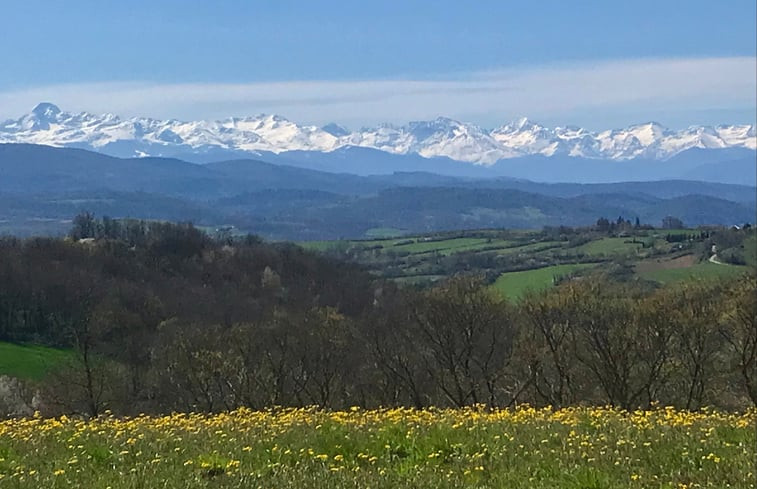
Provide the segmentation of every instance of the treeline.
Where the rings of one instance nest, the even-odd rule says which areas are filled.
[[[39,384],[18,388],[20,398],[47,414],[75,412],[94,416],[108,409],[118,413],[227,410],[240,406],[254,407],[318,405],[330,408],[392,406],[461,406],[480,403],[501,407],[526,402],[537,405],[610,404],[628,409],[647,407],[656,402],[692,409],[710,405],[732,410],[757,404],[757,296],[753,275],[728,282],[691,282],[680,287],[652,290],[648,285],[615,283],[599,276],[571,281],[515,304],[500,299],[476,276],[459,275],[432,289],[399,288],[393,282],[379,281],[357,266],[324,258],[291,245],[263,243],[253,238],[216,241],[189,225],[141,223],[139,239],[110,238],[78,239],[0,240],[0,340],[37,343],[72,349],[71,360]]]
[[[673,234],[669,233],[665,235],[665,240],[670,243],[679,243],[689,241],[704,241],[710,237],[710,231],[699,231],[701,232],[683,233],[679,233]]]

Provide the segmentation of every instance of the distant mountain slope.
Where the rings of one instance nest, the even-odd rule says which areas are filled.
[[[233,225],[243,230],[281,239],[325,239],[361,236],[371,228],[391,227],[414,232],[446,229],[492,227],[538,228],[547,225],[589,225],[600,216],[634,218],[657,224],[666,214],[680,217],[687,225],[712,224],[739,224],[755,220],[755,187],[686,181],[665,181],[601,184],[548,184],[500,177],[486,178],[454,177],[422,172],[411,172],[366,176],[332,173],[250,160],[228,161],[202,165],[166,158],[143,158],[121,159],[78,149],[15,144],[0,145],[0,232],[58,232],[66,227],[63,222],[84,209],[113,217],[131,217],[192,221],[206,226]]]
[[[256,230],[265,235],[282,239],[330,239],[362,236],[372,228],[395,228],[411,233],[440,230],[495,228],[533,229],[548,225],[584,226],[593,224],[601,215],[614,219],[620,216],[633,221],[637,216],[643,222],[659,225],[665,216],[673,215],[682,219],[686,225],[694,226],[706,224],[733,224],[754,221],[755,204],[741,204],[711,197],[693,196],[660,199],[644,195],[596,194],[562,198],[506,189],[467,189],[459,188],[415,187],[387,189],[374,196],[356,197],[300,193],[296,197],[287,192],[282,196],[269,192],[251,194],[215,205],[216,209],[233,205],[239,226]],[[266,202],[265,214],[260,212],[261,202]]]
[[[547,157],[539,155],[499,161],[488,169],[494,174],[537,181],[550,182],[602,183],[677,179],[700,180],[719,183],[739,183],[754,186],[757,169],[757,151],[741,148],[705,150],[695,149],[684,151],[665,161],[646,159],[624,160],[597,160],[566,156]],[[716,170],[721,165],[734,160],[739,162],[738,167],[730,167],[721,172]],[[710,167],[709,171],[699,170]]]
[[[394,154],[375,149],[351,146],[340,148],[330,152],[298,151],[288,151],[277,154],[268,152],[261,152],[256,158],[264,161],[330,172],[348,173],[366,176],[371,175],[384,175],[399,172],[423,172],[462,177],[476,177],[485,178],[498,175],[491,168],[479,165],[473,165],[443,157],[428,158],[415,154]]]
[[[360,194],[374,192],[386,185],[374,183],[369,179],[355,175],[343,173],[338,174],[284,165],[280,165],[252,160],[232,160],[203,165],[203,167],[213,171],[236,183],[244,192],[266,189],[310,189],[341,193]]]
[[[118,191],[136,191],[201,199],[230,195],[261,189],[294,188],[330,190],[352,193],[374,192],[392,183],[379,183],[354,175],[336,174],[251,160],[240,160],[201,165],[170,158],[117,158],[86,150],[22,144],[0,144],[0,192],[30,194],[107,190]]]
[[[255,157],[261,152],[281,153],[290,151],[329,152],[342,148],[354,147],[369,148],[396,155],[417,155],[428,158],[443,157],[458,161],[489,165],[501,160],[533,155],[615,160],[647,159],[664,160],[691,148],[737,148],[757,149],[757,136],[753,125],[694,126],[678,131],[668,129],[655,122],[633,125],[626,128],[594,132],[578,127],[548,128],[523,118],[490,130],[444,117],[428,121],[415,121],[402,126],[384,124],[351,132],[334,124],[322,127],[298,124],[280,116],[263,114],[249,117],[233,117],[216,121],[192,121],[160,120],[143,117],[124,119],[112,114],[69,113],[50,103],[40,103],[29,114],[0,123],[0,142],[45,144],[86,148],[117,156],[150,156],[177,157],[189,153],[230,159],[241,156]]]
[[[660,199],[644,195],[593,194],[564,198],[506,189],[475,189],[428,187],[398,187],[384,190],[375,195],[351,196],[314,190],[263,190],[205,202],[140,192],[103,192],[24,197],[0,195],[0,233],[34,234],[65,231],[71,224],[64,223],[79,212],[86,210],[101,216],[191,221],[199,225],[213,227],[232,225],[241,230],[274,239],[304,240],[317,239],[360,238],[374,228],[394,228],[410,233],[441,230],[496,228],[536,229],[546,226],[591,226],[601,215],[613,219],[620,216],[633,221],[637,217],[644,223],[659,225],[666,215],[678,216],[688,226],[711,224],[727,225],[754,222],[755,206],[710,197],[693,195],[668,199]]]
[[[757,185],[757,167],[753,156],[729,161],[703,164],[685,173],[684,177],[694,180],[698,180],[749,185]]]
[[[455,177],[423,172],[399,172],[382,175],[361,176],[342,173],[334,173],[252,160],[232,160],[201,165],[169,158],[142,158],[120,159],[85,150],[21,144],[0,144],[0,192],[30,194],[105,190],[120,191],[135,191],[187,197],[194,199],[207,199],[269,189],[308,189],[352,195],[370,194],[392,187],[450,187],[511,189],[560,197],[599,193],[647,194],[656,197],[665,198],[696,194],[743,202],[755,201],[755,187],[690,181],[629,182],[604,184],[544,183],[494,176],[490,173],[479,173],[477,177]]]
[[[615,217],[620,215],[629,218],[638,217],[644,221],[657,224],[667,215],[677,215],[688,225],[723,223],[730,221],[737,223],[754,221],[754,206],[703,196],[687,196],[670,199],[660,199],[644,195],[638,196],[623,194],[592,194],[566,198],[553,197],[514,190],[490,189],[431,188],[398,188],[382,191],[378,196],[362,200],[350,206],[349,212],[359,215],[364,214],[379,216],[376,227],[401,227],[413,222],[415,226],[443,227],[447,229],[484,227],[532,228],[547,225],[587,225],[593,223],[600,215]]]
[[[534,155],[501,160],[489,166],[467,164],[444,157],[425,158],[415,154],[398,155],[367,148],[346,147],[331,152],[293,151],[278,153],[262,152],[255,158],[268,162],[332,172],[344,172],[363,175],[390,174],[396,172],[425,172],[457,177],[488,178],[499,176],[545,182],[605,183],[634,181],[698,179],[693,177],[698,168],[710,165],[714,170],[701,173],[701,180],[719,183],[738,183],[753,185],[757,171],[757,151],[743,148],[703,149],[696,148],[684,151],[666,161],[642,158],[630,160],[593,159],[582,157],[559,155],[550,156]],[[739,160],[742,166],[723,172],[716,171],[718,164]],[[192,161],[203,162],[205,156],[185,155]]]
[[[574,197],[582,195],[601,194],[646,195],[664,199],[694,195],[700,195],[713,197],[745,203],[754,203],[757,198],[757,190],[754,186],[730,184],[711,183],[698,181],[680,180],[664,180],[648,182],[628,182],[595,184],[561,183],[538,183],[524,180],[498,179],[485,180],[472,180],[467,186],[464,182],[457,185],[474,187],[485,186],[496,188],[509,188],[558,197]]]
[[[190,195],[201,194],[208,188],[224,188],[226,183],[222,176],[205,167],[167,158],[148,158],[120,159],[80,149],[63,149],[36,145],[0,144],[0,191],[26,194],[33,193],[49,193],[105,189],[116,190],[156,192],[168,195]]]

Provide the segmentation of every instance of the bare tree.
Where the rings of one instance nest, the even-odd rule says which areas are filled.
[[[728,297],[723,325],[721,333],[725,340],[733,359],[733,367],[740,375],[747,395],[753,404],[757,406],[757,286],[755,277],[751,274],[743,277],[732,286],[728,292]]]
[[[639,309],[639,297],[634,297],[630,290],[597,281],[590,284],[578,314],[579,323],[576,348],[576,356],[592,373],[610,404],[628,409],[640,406],[648,406],[656,397],[656,393],[665,379],[665,368],[670,357],[672,332],[670,327],[645,311]]]
[[[559,407],[571,404],[577,399],[580,374],[580,365],[576,360],[574,348],[576,331],[578,319],[577,312],[580,305],[583,301],[582,294],[584,288],[579,284],[569,283],[553,290],[527,296],[520,305],[525,324],[521,347],[532,383],[538,396],[548,404]]]
[[[422,360],[429,375],[449,403],[459,406],[481,403],[497,406],[512,402],[513,387],[508,384],[505,369],[510,362],[516,325],[508,306],[487,289],[483,288],[479,279],[461,275],[423,295],[413,311],[414,319],[419,335],[417,342]]]
[[[674,374],[681,385],[680,394],[683,406],[687,409],[695,409],[702,406],[717,384],[716,377],[721,370],[718,366],[718,358],[722,350],[723,337],[719,334],[720,328],[720,318],[723,309],[722,298],[723,291],[720,283],[699,281],[680,285],[674,289],[663,290],[647,301],[649,311],[654,311],[657,321],[670,323],[675,333],[674,343],[676,364],[680,370]]]

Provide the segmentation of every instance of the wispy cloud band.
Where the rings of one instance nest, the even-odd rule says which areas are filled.
[[[638,59],[495,70],[424,80],[397,79],[375,80],[329,80],[238,83],[175,83],[119,82],[80,83],[35,87],[0,93],[0,118],[14,117],[26,112],[38,101],[52,101],[67,110],[117,113],[126,116],[136,115],[162,118],[213,119],[262,113],[278,113],[299,122],[318,123],[333,121],[354,125],[371,124],[382,121],[401,122],[445,115],[485,125],[523,115],[535,118],[580,123],[592,114],[605,121],[615,113],[649,113],[648,119],[663,117],[666,111],[705,111],[722,110],[753,111],[757,105],[757,57],[717,57],[711,58]]]

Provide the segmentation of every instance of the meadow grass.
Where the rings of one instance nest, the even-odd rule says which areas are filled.
[[[497,251],[497,254],[506,255],[512,254],[533,253],[535,255],[539,252],[562,247],[563,243],[559,241],[540,241],[540,242],[518,245],[511,246],[503,248]]]
[[[67,351],[40,346],[12,344],[13,343],[0,342],[0,374],[25,379],[37,380],[41,379],[50,371],[70,359],[71,353]]]
[[[500,254],[505,250],[514,246],[514,242],[500,239],[484,239],[468,243],[458,243],[453,246],[447,245],[442,245],[441,247],[427,251],[413,253],[414,257],[425,256],[432,256],[437,253],[443,256],[449,256],[457,253],[468,252],[479,252],[483,253],[490,252]]]
[[[384,253],[392,251],[417,255],[430,254],[435,252],[445,255],[466,251],[497,249],[504,249],[513,245],[512,241],[500,239],[480,238],[474,238],[470,237],[443,239],[427,241],[417,237],[396,237],[394,238],[381,238],[369,240],[343,240],[321,241],[310,241],[297,243],[302,247],[317,251],[326,251],[342,246],[347,247],[356,245],[366,247],[380,245]],[[412,243],[398,244],[406,240],[412,240]]]
[[[297,245],[305,249],[314,251],[323,252],[336,248],[338,246],[343,245],[340,243],[351,243],[350,241],[332,240],[323,240],[319,241],[307,241],[297,242]]]
[[[739,414],[679,412],[669,408],[629,413],[607,408],[537,409],[523,407],[513,410],[389,410],[330,412],[307,408],[257,412],[243,410],[213,415],[174,414],[170,416],[129,418],[103,417],[89,421],[66,418],[0,421],[0,488],[104,488],[117,489],[159,488],[174,489],[199,488],[491,488],[535,489],[558,488],[648,488],[671,489],[752,487],[755,480],[755,426],[757,412]]]
[[[753,267],[757,267],[757,234],[753,233],[753,234],[745,239],[744,244],[744,258],[747,265]]]
[[[413,254],[424,253],[434,251],[442,252],[446,251],[468,249],[473,246],[479,246],[487,244],[487,238],[453,238],[449,239],[434,241],[427,241],[419,240],[413,243],[389,247],[389,250],[398,251],[405,251]]]
[[[699,232],[695,229],[682,228],[684,229],[657,229],[652,233],[662,237],[668,235],[675,236],[696,234]]]
[[[401,236],[407,232],[403,230],[396,228],[391,228],[385,227],[383,228],[372,228],[365,231],[364,236],[367,238],[395,238]]]
[[[719,264],[708,262],[702,262],[689,267],[681,268],[659,269],[647,270],[639,273],[639,276],[645,279],[655,281],[664,284],[672,283],[686,280],[695,279],[725,278],[737,276],[748,271],[750,267],[724,264]]]
[[[445,255],[450,255],[456,253],[471,251],[489,252],[488,251],[498,252],[514,245],[515,243],[509,240],[497,239],[483,240],[482,242],[459,246],[441,251],[441,254]]]
[[[499,276],[492,286],[494,289],[505,297],[512,300],[517,300],[528,292],[542,290],[552,286],[556,277],[567,275],[582,269],[588,268],[594,266],[593,264],[563,264],[530,270],[511,272],[506,272]]]
[[[633,255],[642,246],[641,242],[632,243],[630,238],[612,238],[608,237],[593,241],[585,244],[578,247],[577,250],[589,255],[594,256]]]

